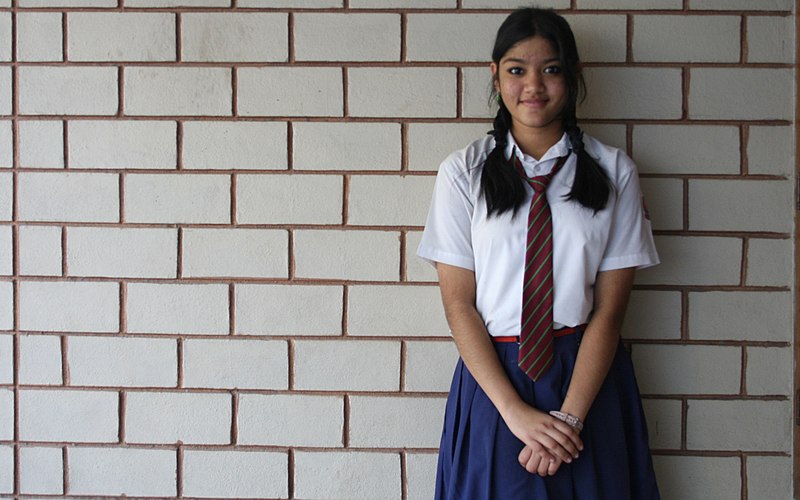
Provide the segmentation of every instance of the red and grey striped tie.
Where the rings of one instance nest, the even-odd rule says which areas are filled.
[[[528,217],[527,244],[523,288],[520,340],[518,366],[535,382],[552,364],[554,355],[553,346],[553,275],[552,218],[546,195],[547,185],[564,163],[567,157],[560,157],[550,173],[542,176],[528,177],[516,155],[515,162],[520,173],[534,190]]]

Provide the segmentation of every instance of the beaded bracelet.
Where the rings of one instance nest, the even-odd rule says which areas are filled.
[[[567,413],[554,410],[549,412],[550,415],[564,422],[574,429],[580,432],[583,428],[583,424],[578,417],[568,413]]]

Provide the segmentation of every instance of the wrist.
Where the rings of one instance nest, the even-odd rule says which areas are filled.
[[[576,430],[577,432],[581,432],[583,428],[583,424],[582,420],[578,417],[572,414],[560,411],[554,410],[548,413],[555,418],[564,422],[572,428]]]

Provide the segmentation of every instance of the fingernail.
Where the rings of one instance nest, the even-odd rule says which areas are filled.
[[[579,457],[579,454],[576,453],[573,457],[576,459],[580,458]]]

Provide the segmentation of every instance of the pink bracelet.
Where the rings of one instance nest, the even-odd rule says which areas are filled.
[[[579,418],[571,414],[554,410],[549,412],[550,415],[564,422],[571,427],[576,430],[580,432],[583,428],[583,424]]]

